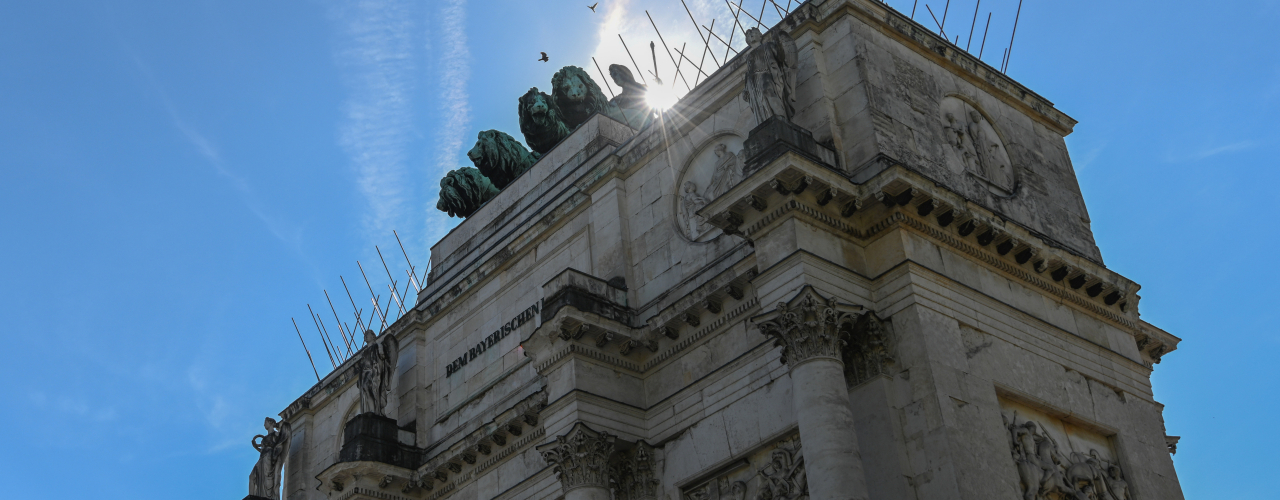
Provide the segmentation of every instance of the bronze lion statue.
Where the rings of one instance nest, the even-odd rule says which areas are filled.
[[[565,126],[572,130],[584,122],[595,112],[606,112],[608,108],[608,100],[598,85],[582,68],[570,65],[560,69],[552,78],[552,93],[555,103],[559,108]]]
[[[520,129],[527,143],[532,150],[540,155],[549,152],[553,147],[570,134],[570,130],[563,121],[560,110],[550,96],[541,92],[536,87],[530,89],[525,95],[520,98],[518,108]]]
[[[449,171],[440,182],[439,200],[437,204],[437,209],[447,213],[450,217],[469,217],[482,205],[497,195],[499,191],[479,170],[469,167]]]
[[[533,165],[540,156],[530,152],[521,144],[508,134],[495,130],[487,130],[479,133],[476,144],[467,154],[479,172],[490,180],[493,186],[500,190]]]

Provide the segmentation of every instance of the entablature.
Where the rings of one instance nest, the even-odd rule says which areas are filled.
[[[746,179],[699,211],[710,223],[731,234],[739,234],[751,240],[787,218],[799,218],[864,245],[892,227],[906,227],[965,254],[1118,325],[1135,335],[1141,333],[1137,321],[1138,285],[1096,263],[1064,250],[1048,239],[979,206],[901,164],[895,164],[860,185],[853,182],[834,169],[790,151],[750,173]]]

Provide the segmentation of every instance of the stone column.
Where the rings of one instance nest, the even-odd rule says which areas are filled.
[[[609,460],[614,451],[615,437],[607,432],[595,432],[581,422],[576,422],[567,434],[558,436],[554,441],[538,446],[537,450],[548,463],[553,465],[565,495],[565,500],[611,500],[612,496],[609,489]]]
[[[793,385],[794,406],[796,411],[810,496],[812,500],[866,500],[868,496],[845,379],[842,353],[848,332],[862,311],[861,307],[838,303],[833,299],[826,299],[806,285],[791,301],[779,303],[775,310],[752,319],[763,333],[775,339],[778,345],[783,347],[782,362],[789,366]]]

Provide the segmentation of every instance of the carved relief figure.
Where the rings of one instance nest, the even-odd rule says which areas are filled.
[[[697,192],[697,185],[691,181],[685,181],[682,186],[682,191],[680,199],[680,212],[679,212],[681,227],[690,239],[697,239],[705,230],[706,220],[696,212],[707,204],[707,200]]]
[[[286,422],[277,422],[268,416],[263,424],[268,434],[254,436],[251,441],[251,445],[260,453],[260,457],[251,471],[249,482],[249,495],[275,500],[279,500],[280,476],[290,437],[290,424]]]
[[[539,91],[535,86],[519,99],[518,112],[520,128],[529,147],[538,155],[546,154],[557,144],[571,133],[569,129],[564,123],[560,111],[550,96]]]
[[[1022,488],[1024,500],[1132,500],[1120,466],[1104,459],[1096,449],[1086,454],[1072,451],[1069,456],[1063,453],[1056,440],[1034,422],[1028,421],[1018,424],[1016,413],[1012,418],[1002,415],[1009,433],[1013,456]]]
[[[1016,189],[1016,180],[1008,152],[992,123],[970,103],[955,97],[946,97],[941,104],[941,114],[944,142],[950,145],[950,162],[957,173],[967,171],[985,181],[994,194],[1007,195]]]
[[[743,96],[760,124],[774,116],[781,116],[789,122],[794,115],[794,109],[796,82],[797,49],[794,41],[784,30],[772,30],[766,35],[762,35],[757,28],[752,28],[745,33],[748,46],[746,78]]]
[[[565,66],[554,75],[552,81],[553,96],[556,104],[560,111],[565,126],[572,130],[587,120],[594,113],[607,111],[608,101],[600,88],[582,68],[575,66]]]
[[[479,170],[469,167],[465,167],[460,169],[449,171],[440,182],[439,200],[436,208],[451,216],[462,217],[469,217],[483,204],[498,194],[499,190]]]
[[[982,172],[981,168],[977,161],[977,154],[972,141],[968,133],[968,128],[963,124],[957,123],[956,116],[952,113],[946,113],[946,117],[948,124],[944,127],[947,133],[947,139],[961,156],[964,165],[966,169],[977,172]]]
[[[758,474],[761,479],[761,487],[756,500],[787,500],[808,499],[807,478],[799,439],[783,443],[771,453],[769,462],[763,467],[759,469]]]
[[[707,189],[707,197],[713,200],[730,189],[742,180],[742,166],[739,155],[728,151],[726,144],[721,143],[715,146],[714,152],[717,158],[715,169]]]
[[[398,341],[394,335],[387,333],[379,337],[371,330],[366,330],[364,334],[366,345],[361,354],[357,366],[358,379],[357,383],[360,394],[360,412],[385,416],[385,408],[398,356]]]

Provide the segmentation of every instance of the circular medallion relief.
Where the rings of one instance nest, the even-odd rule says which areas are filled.
[[[742,145],[744,140],[735,134],[721,134],[706,142],[691,158],[684,168],[676,184],[675,208],[677,232],[693,242],[704,242],[712,240],[723,234],[721,230],[709,224],[696,212],[735,186],[743,177]]]
[[[944,138],[948,145],[946,149],[948,167],[957,173],[968,172],[982,179],[996,194],[1008,194],[1013,191],[1015,184],[1014,171],[1006,148],[1000,136],[984,114],[968,102],[955,97],[946,97],[941,104],[941,120],[945,134]]]

